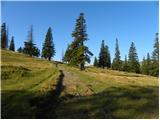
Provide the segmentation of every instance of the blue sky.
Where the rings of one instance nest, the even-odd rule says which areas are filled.
[[[142,60],[143,56],[148,52],[152,53],[153,49],[153,45],[155,37],[155,33],[158,32],[158,2],[154,1],[146,1],[141,2],[137,1],[131,2],[127,1],[123,2],[114,1],[98,2],[83,2],[85,1],[77,2],[52,2],[54,1],[43,2],[45,1],[37,2],[30,1],[26,2],[12,2],[2,2],[1,9],[2,18],[1,22],[6,22],[9,27],[9,39],[13,34],[15,41],[16,49],[21,46],[22,46],[27,37],[27,32],[29,29],[31,24],[33,25],[34,33],[34,41],[37,46],[41,50],[45,37],[48,27],[52,27],[53,33],[53,38],[55,45],[56,51],[55,60],[60,60],[62,56],[62,50],[65,51],[68,43],[70,43],[74,40],[71,36],[72,31],[74,30],[75,22],[78,17],[80,12],[84,12],[87,26],[87,32],[89,40],[85,43],[94,54],[94,56],[98,56],[100,49],[101,41],[105,39],[105,42],[109,47],[111,53],[111,57],[113,60],[115,49],[115,41],[118,37],[121,56],[124,60],[124,56],[129,54],[128,53],[129,48],[132,41],[135,43],[137,50],[139,60]],[[92,63],[94,58],[92,57]]]

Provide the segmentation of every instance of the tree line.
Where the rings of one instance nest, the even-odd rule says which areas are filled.
[[[54,58],[55,52],[55,47],[53,42],[52,31],[51,27],[49,27],[47,32],[45,38],[43,45],[41,54],[40,53],[40,51],[38,47],[36,47],[36,45],[33,40],[33,27],[31,24],[30,30],[28,32],[27,38],[25,42],[24,43],[24,47],[20,47],[16,50],[20,53],[23,53],[29,55],[31,57],[39,57],[40,55],[42,56],[41,57],[49,60],[50,61],[53,56]],[[1,27],[1,48],[4,49],[8,49],[8,36],[6,28],[6,23],[3,23]],[[12,35],[11,40],[9,47],[9,50],[14,51],[15,51],[14,35],[13,37]]]
[[[96,56],[94,59],[94,63],[92,64],[96,67],[107,68],[114,70],[124,71],[128,72],[141,73],[147,75],[158,76],[159,74],[159,42],[158,33],[156,33],[155,44],[154,42],[153,49],[154,47],[151,58],[149,53],[147,53],[147,57],[144,56],[142,62],[139,62],[137,51],[135,45],[133,41],[129,49],[128,55],[128,59],[126,55],[125,57],[125,61],[121,60],[120,52],[119,48],[118,39],[116,39],[115,50],[115,56],[111,65],[111,59],[108,47],[109,46],[105,45],[104,40],[102,40],[101,48],[100,49],[99,57],[98,60]]]
[[[115,50],[115,56],[112,62],[111,63],[111,58],[109,48],[106,44],[105,46],[105,40],[102,40],[99,56],[95,57],[93,65],[97,67],[105,68],[122,71],[140,73],[148,75],[157,76],[158,76],[159,72],[159,42],[158,33],[156,33],[156,37],[155,41],[153,48],[154,47],[151,57],[149,53],[147,53],[147,57],[144,56],[143,61],[139,62],[137,51],[134,43],[132,42],[130,47],[129,49],[128,56],[125,56],[125,61],[121,60],[120,51],[118,41],[118,39],[116,39]],[[76,66],[80,68],[80,70],[85,70],[85,65],[86,63],[90,63],[90,59],[93,55],[93,54],[85,44],[88,39],[86,29],[86,21],[84,17],[84,13],[81,13],[76,21],[75,27],[72,33],[73,41],[69,44],[68,45],[66,50],[62,58],[63,62],[73,66]],[[50,61],[54,56],[56,52],[55,49],[55,45],[53,41],[52,29],[49,27],[45,37],[44,42],[42,46],[42,51],[40,54],[40,51],[36,45],[33,40],[33,27],[32,25],[29,31],[28,30],[28,35],[26,40],[24,43],[24,47],[21,47],[17,49],[18,52],[26,54],[32,57],[38,57],[41,55],[41,57],[46,59]],[[8,31],[6,27],[6,23],[3,23],[1,27],[1,48],[3,49],[7,49],[9,48],[9,50],[15,51],[14,36],[11,37],[11,39],[9,47],[8,48]]]

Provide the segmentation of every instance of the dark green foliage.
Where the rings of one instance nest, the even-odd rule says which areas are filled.
[[[65,62],[69,62],[71,58],[70,56],[71,54],[71,49],[70,45],[68,45],[64,55],[64,60]]]
[[[32,57],[33,56],[39,57],[38,56],[40,55],[40,51],[39,50],[35,45],[33,42],[33,28],[31,25],[31,30],[29,32],[28,37],[26,42],[24,42],[24,44],[23,53],[24,53]]]
[[[127,59],[127,56],[125,56],[125,60],[122,65],[122,70],[128,72],[130,70],[128,69],[129,67]]]
[[[88,47],[84,45],[84,43],[88,38],[87,39],[86,29],[86,25],[84,17],[84,14],[82,13],[80,13],[80,15],[78,19],[76,21],[76,25],[74,31],[72,32],[72,36],[74,39],[74,41],[69,45],[68,46],[68,47],[65,53],[65,58],[64,58],[66,62],[68,62],[70,65],[79,66],[81,70],[84,70],[85,69],[84,65],[85,67],[85,62],[91,63],[90,62],[90,58],[93,54],[90,52]]]
[[[107,58],[106,67],[109,68],[111,67],[111,58],[109,48],[106,44],[105,49],[105,50],[107,54]]]
[[[14,41],[14,37],[12,36],[9,48],[9,50],[14,51],[15,51],[15,46]]]
[[[159,42],[158,33],[156,33],[156,37],[155,42],[153,48],[154,46],[154,49],[152,53],[152,59],[149,54],[148,52],[147,57],[147,58],[146,60],[144,56],[141,67],[141,73],[144,74],[148,75],[157,76],[158,78],[159,74]]]
[[[98,61],[99,65],[98,66],[103,68],[106,67],[110,68],[111,64],[111,59],[108,47],[109,46],[105,45],[104,40],[102,40],[101,49],[100,48],[99,59],[99,63]]]
[[[115,54],[115,58],[113,59],[112,68],[114,70],[121,70],[122,68],[122,63],[120,53],[118,42],[118,39],[116,39],[116,43]]]
[[[4,49],[8,48],[8,34],[6,28],[6,23],[3,23],[1,26],[1,48],[5,48]]]
[[[20,53],[23,53],[23,51],[22,47],[20,47],[16,50]]]
[[[142,74],[146,74],[147,72],[146,73],[146,68],[147,66],[145,57],[143,57],[143,60],[141,64],[141,72]]]
[[[151,75],[152,69],[151,71],[152,63],[154,62],[151,61],[149,53],[147,53],[147,58],[146,60],[144,56],[141,67],[141,72],[142,74]]]
[[[156,33],[156,37],[155,42],[153,48],[154,46],[154,49],[152,53],[152,62],[150,74],[154,76],[159,76],[159,40],[158,33]]]
[[[140,65],[139,64],[137,52],[135,46],[133,42],[132,41],[129,51],[128,58],[129,72],[133,72],[138,73],[140,72]]]
[[[94,66],[98,67],[98,61],[96,57],[94,59],[94,63],[93,64]]]
[[[55,52],[55,46],[53,42],[52,30],[50,26],[49,28],[46,35],[45,40],[43,44],[42,53],[42,57],[44,57],[44,58],[49,60],[50,61],[53,56],[54,58]]]
[[[156,35],[155,42],[153,48],[154,46],[154,50],[152,54],[152,59],[156,61],[159,61],[159,42],[158,33],[156,33]]]

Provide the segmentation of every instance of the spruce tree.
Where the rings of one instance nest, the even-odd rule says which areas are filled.
[[[128,67],[129,69],[127,58],[127,56],[125,56],[125,59],[123,65],[122,70],[128,72]]]
[[[146,60],[144,56],[143,59],[141,66],[141,73],[146,75],[150,75],[151,65],[151,61],[149,53],[147,53],[147,58]]]
[[[100,51],[99,55],[99,59],[98,66],[103,68],[104,70],[104,66],[105,67],[109,68],[111,65],[111,59],[108,47],[109,46],[105,45],[104,40],[102,40]]]
[[[9,50],[14,51],[15,51],[15,46],[14,41],[14,37],[12,36],[9,48]]]
[[[105,48],[107,60],[106,65],[107,68],[110,68],[111,66],[111,58],[109,48],[106,44]]]
[[[71,55],[72,49],[71,51],[71,46],[68,44],[67,48],[64,55],[64,60],[67,64],[68,63],[71,61]]]
[[[112,68],[114,70],[121,70],[122,66],[122,63],[120,53],[118,42],[118,39],[116,39],[116,43],[115,52],[115,58],[113,59]]]
[[[102,41],[99,55],[99,60],[98,64],[99,62],[99,67],[102,67],[104,70],[104,68],[106,65],[107,60],[107,56],[105,50],[105,44],[103,39]]]
[[[141,72],[142,74],[146,74],[147,73],[146,69],[147,71],[147,66],[145,57],[143,57],[143,60],[141,64]]]
[[[39,57],[38,56],[40,55],[40,51],[39,50],[35,45],[33,42],[33,28],[31,25],[30,31],[28,33],[27,41],[24,42],[24,44],[23,53],[24,53],[32,57],[33,56]]]
[[[68,46],[65,56],[65,58],[70,65],[79,66],[81,71],[85,69],[85,62],[91,63],[90,62],[90,58],[93,54],[90,52],[88,47],[84,45],[84,42],[87,41],[88,37],[87,39],[86,28],[86,23],[84,18],[84,14],[82,13],[80,13],[80,15],[78,19],[76,21],[76,25],[74,31],[72,32],[72,36],[74,39],[74,41]]]
[[[156,33],[156,35],[155,42],[153,48],[154,46],[154,50],[152,54],[152,59],[156,61],[159,61],[159,40],[158,33]]]
[[[55,52],[55,46],[53,40],[52,31],[51,27],[49,27],[46,35],[45,40],[43,44],[42,53],[42,57],[44,57],[44,58],[49,60],[50,61],[53,56],[54,58]]]
[[[6,27],[6,23],[3,23],[1,26],[1,48],[5,48],[4,49],[8,48],[8,35]]]
[[[154,49],[152,53],[152,63],[151,67],[150,74],[154,76],[159,76],[159,40],[158,33],[156,33],[156,35],[155,42],[153,48],[154,46]]]
[[[138,73],[140,72],[140,65],[139,64],[137,52],[135,46],[133,42],[132,41],[129,51],[128,58],[129,72],[133,72]]]
[[[23,51],[22,47],[20,47],[16,50],[20,53],[23,53]]]
[[[98,61],[96,57],[94,59],[94,63],[93,64],[94,66],[98,67]]]

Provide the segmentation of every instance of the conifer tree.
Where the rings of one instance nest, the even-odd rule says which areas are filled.
[[[71,61],[71,55],[72,49],[71,51],[71,46],[68,44],[67,48],[64,55],[64,61],[68,63]]]
[[[98,61],[96,57],[94,59],[94,63],[93,64],[94,66],[98,67]]]
[[[140,65],[139,64],[137,52],[135,46],[133,42],[132,41],[129,51],[128,58],[129,72],[133,72],[138,73],[140,72]]]
[[[153,48],[154,46],[154,50],[152,54],[152,59],[155,61],[159,61],[159,40],[158,33],[156,33],[156,35],[155,42]]]
[[[149,53],[147,53],[147,58],[146,60],[144,56],[143,59],[141,66],[141,73],[143,74],[150,75],[151,67],[151,61]]]
[[[1,48],[5,48],[4,49],[8,48],[8,35],[6,27],[6,23],[3,23],[1,26]]]
[[[128,72],[128,66],[129,68],[128,64],[127,57],[126,55],[125,58],[122,69],[124,69],[122,70]]]
[[[157,76],[159,76],[159,37],[157,32],[156,35],[155,42],[153,48],[154,46],[154,49],[152,53],[152,63],[150,73],[150,75]]]
[[[88,47],[84,45],[84,42],[87,41],[88,37],[87,39],[86,28],[86,23],[84,18],[84,14],[82,13],[80,13],[80,15],[78,19],[76,21],[76,25],[74,31],[72,32],[72,36],[74,39],[74,41],[69,45],[65,54],[65,60],[67,60],[67,62],[71,65],[79,66],[81,71],[85,69],[85,62],[86,62],[90,63],[90,58],[93,54],[90,52]]]
[[[147,68],[146,70],[147,66],[145,57],[143,57],[143,60],[141,64],[141,72],[142,74],[146,74],[147,72],[146,73]]]
[[[115,58],[113,59],[112,68],[114,70],[121,70],[122,68],[122,61],[121,60],[119,47],[118,43],[118,39],[116,39],[116,43],[115,52]]]
[[[33,42],[33,28],[31,25],[30,31],[28,33],[28,37],[26,42],[24,42],[24,44],[23,53],[24,53],[32,57],[33,56],[34,56],[38,57],[40,54],[40,52],[38,48],[37,48]]]
[[[107,57],[106,67],[109,68],[111,67],[111,58],[109,48],[106,44],[105,49]]]
[[[20,53],[23,53],[23,51],[22,47],[20,47],[16,50]]]
[[[15,51],[15,46],[14,41],[14,37],[12,36],[9,48],[9,50],[14,51]]]
[[[49,60],[50,61],[53,56],[54,58],[55,52],[55,46],[53,42],[52,30],[50,26],[49,28],[46,35],[45,40],[43,44],[42,53],[42,57],[44,57],[44,58]]]
[[[108,67],[108,69],[111,65],[111,59],[108,47],[109,46],[105,45],[104,40],[102,40],[100,51],[99,56],[99,63],[98,61],[99,65],[98,66],[103,68],[104,70],[104,67]]]

